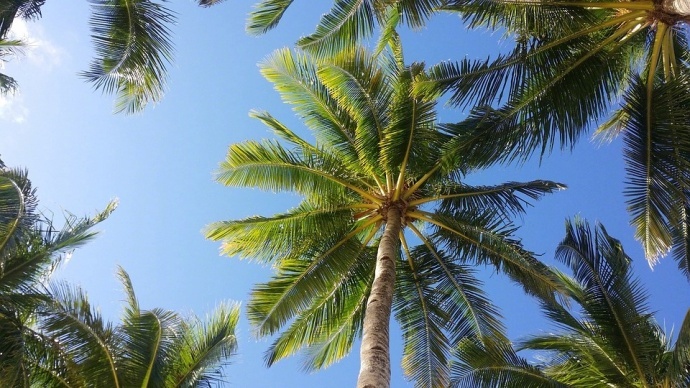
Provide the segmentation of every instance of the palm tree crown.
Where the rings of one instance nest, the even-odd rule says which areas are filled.
[[[556,303],[552,300],[542,300],[542,307],[546,315],[561,329],[561,333],[536,335],[520,342],[518,348],[544,352],[541,364],[533,365],[518,356],[509,345],[492,343],[488,345],[467,341],[460,346],[459,357],[461,361],[454,366],[454,385],[465,387],[488,386],[515,387],[656,387],[663,388],[690,386],[690,309],[686,315],[674,345],[655,320],[647,305],[647,293],[631,273],[630,262],[619,241],[609,236],[603,226],[597,225],[595,232],[583,221],[568,222],[566,235],[555,256],[572,270],[573,278],[553,270],[567,298],[574,303]]]
[[[360,383],[373,363],[388,369],[388,322],[392,307],[402,328],[405,345],[402,369],[420,386],[445,386],[448,381],[447,358],[454,343],[467,336],[502,336],[497,312],[484,295],[468,264],[490,264],[523,284],[530,293],[548,294],[553,285],[540,263],[513,238],[509,217],[524,211],[525,199],[536,199],[563,186],[552,182],[540,181],[473,187],[462,182],[465,170],[471,167],[442,125],[436,122],[435,104],[411,96],[413,78],[423,70],[422,64],[404,65],[399,46],[376,57],[361,49],[346,51],[326,61],[280,49],[261,64],[261,71],[312,130],[317,142],[312,145],[265,111],[251,114],[272,129],[282,141],[249,141],[232,145],[217,177],[224,185],[296,192],[303,197],[299,206],[272,217],[258,216],[212,224],[206,233],[210,238],[223,241],[221,252],[275,265],[276,273],[272,280],[254,288],[247,312],[258,337],[280,333],[266,354],[267,365],[304,349],[306,370],[324,367],[348,354],[357,336],[362,336]]]

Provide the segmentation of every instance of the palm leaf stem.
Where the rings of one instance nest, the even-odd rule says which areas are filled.
[[[458,292],[462,297],[467,307],[472,305],[470,301],[467,297],[462,286],[458,283],[456,279],[440,257],[429,240],[412,224],[408,224],[408,226],[413,233],[420,239],[431,253],[440,267],[445,273],[448,278],[453,284]],[[468,308],[478,334],[478,338],[486,338],[487,336],[483,332],[477,316],[473,308]]]
[[[496,69],[499,69],[511,66],[519,63],[528,58],[541,54],[548,50],[570,41],[574,39],[594,33],[609,27],[615,26],[631,20],[646,16],[646,11],[634,11],[629,13],[620,15],[601,23],[586,29],[583,29],[544,45],[528,53],[523,57],[508,61],[497,66],[477,71],[471,74],[476,75],[492,72]]]
[[[631,28],[630,29],[623,26],[613,33],[607,38],[591,49],[585,54],[565,69],[557,74],[558,75],[550,79],[543,89],[546,89],[552,87],[567,75],[587,60],[607,47],[616,40],[622,36],[624,36],[623,40],[628,40],[635,34],[643,29],[630,33]],[[527,100],[521,104],[514,111],[520,110],[527,104]],[[636,20],[626,22],[625,24],[631,27],[633,24],[637,25]]]
[[[162,341],[162,325],[160,319],[156,313],[148,313],[154,317],[157,325],[157,336],[155,341],[154,350],[153,354],[150,357],[150,361],[146,373],[142,382],[142,387],[147,387],[149,384],[149,380],[153,369],[156,362],[156,355],[160,349],[160,345]]]
[[[320,260],[328,255],[352,238],[370,226],[383,219],[382,215],[378,214],[378,215],[364,222],[354,230],[349,233],[325,252],[313,259],[310,264],[292,283],[294,285],[298,283],[303,278],[308,275],[315,266],[319,264]],[[287,287],[280,297],[273,303],[273,307],[265,314],[265,318],[261,322],[253,325],[259,327],[263,327],[274,312],[276,308],[278,308],[283,299],[289,292],[291,288]]]
[[[126,46],[129,50],[133,46],[134,40],[136,35],[134,29],[134,25],[135,21],[133,19],[130,3],[128,1],[124,1],[127,12],[129,30],[128,39]],[[128,53],[124,53],[126,54],[122,55],[119,61],[110,71],[113,72],[117,72],[119,68],[123,65],[126,59],[128,59]]]
[[[672,30],[669,30],[664,36],[664,41],[663,41],[661,50],[662,50],[664,70],[664,77],[666,82],[669,82],[674,76],[675,68],[674,70],[673,63],[674,61],[672,57],[674,53],[673,52],[674,45],[673,44],[673,37]]]
[[[415,193],[425,182],[433,176],[442,165],[440,161],[439,161],[423,176],[412,186],[403,193],[402,198],[404,200],[408,199],[411,195]]]
[[[551,88],[572,71],[587,60],[602,50],[622,36],[621,42],[629,39],[642,30],[642,29],[630,32],[631,29],[622,27],[589,51],[557,75],[550,79],[545,85],[541,87],[542,90]],[[501,122],[496,125],[499,125],[513,115],[518,113],[530,103],[533,98],[522,99],[522,101],[513,107],[509,113],[505,115]],[[635,20],[625,23],[628,24],[636,24]]]
[[[497,251],[483,244],[479,241],[468,236],[457,230],[452,228],[444,223],[437,220],[433,219],[433,214],[418,210],[407,212],[407,216],[414,218],[430,223],[452,233],[474,245],[481,248],[486,251],[507,260],[516,265],[523,267],[524,265],[516,262]],[[553,280],[541,273],[534,273],[533,276],[537,277],[546,285],[552,288],[556,288],[553,284]],[[410,225],[411,229],[414,226]]]

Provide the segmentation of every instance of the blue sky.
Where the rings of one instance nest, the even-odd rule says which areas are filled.
[[[17,32],[28,33],[34,43],[22,58],[9,63],[3,71],[19,80],[21,93],[11,98],[0,98],[0,154],[7,165],[27,168],[38,193],[42,209],[60,218],[63,209],[78,215],[92,214],[117,196],[121,206],[100,228],[102,234],[76,253],[58,275],[82,286],[107,318],[118,319],[124,297],[115,276],[117,264],[128,270],[143,308],[162,307],[202,316],[223,300],[245,301],[254,283],[268,280],[270,268],[218,255],[218,243],[204,240],[201,229],[210,222],[259,214],[268,215],[291,208],[297,201],[295,196],[226,188],[214,182],[213,174],[230,144],[252,138],[259,139],[271,136],[259,122],[248,118],[249,109],[265,109],[298,131],[305,129],[258,71],[257,63],[277,48],[291,46],[300,36],[310,33],[331,2],[296,1],[277,30],[258,38],[244,34],[245,18],[255,0],[234,0],[209,9],[197,8],[192,0],[168,3],[179,15],[174,31],[177,59],[171,67],[167,94],[161,103],[136,116],[112,115],[113,98],[96,92],[76,75],[87,68],[93,54],[88,29],[88,2],[46,2],[41,21],[17,25]],[[572,152],[556,152],[539,164],[536,159],[521,168],[500,167],[470,175],[469,182],[484,183],[548,179],[568,184],[569,188],[535,203],[524,218],[515,221],[523,227],[518,233],[527,248],[542,254],[541,258],[550,266],[557,243],[563,238],[565,219],[578,215],[591,221],[600,220],[612,235],[620,239],[635,262],[636,272],[651,293],[650,306],[667,331],[679,326],[690,303],[688,287],[670,256],[650,271],[628,222],[623,191],[624,172],[620,141],[601,146],[584,138]],[[358,372],[358,351],[325,371],[309,374],[301,373],[299,356],[283,361],[266,370],[261,356],[271,341],[254,339],[243,316],[239,328],[239,354],[227,372],[233,387],[353,386]],[[456,16],[435,17],[424,30],[402,33],[407,62],[424,59],[428,65],[447,59],[483,58],[509,46],[498,33],[479,31],[467,33]],[[504,314],[511,339],[550,329],[533,303],[504,277],[487,271],[485,286]],[[393,387],[407,386],[399,365],[401,350],[399,332],[392,332]],[[464,112],[439,106],[442,120],[459,120]]]

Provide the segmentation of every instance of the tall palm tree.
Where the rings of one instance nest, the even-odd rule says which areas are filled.
[[[536,335],[520,342],[517,348],[539,351],[544,359],[540,365],[532,365],[522,358],[509,345],[492,343],[488,345],[467,341],[460,348],[460,362],[453,367],[454,386],[467,387],[487,386],[516,387],[637,387],[679,388],[690,386],[690,309],[680,328],[675,344],[671,345],[671,338],[655,320],[647,304],[647,293],[631,272],[630,259],[625,253],[619,241],[609,236],[603,226],[597,224],[596,231],[580,220],[568,223],[566,237],[559,246],[555,256],[572,270],[574,278],[556,271],[557,278],[569,302],[557,303],[553,300],[541,300],[544,313],[561,329],[561,333]]]
[[[515,50],[492,61],[467,61],[440,64],[430,70],[428,81],[419,83],[418,92],[431,94],[451,90],[453,104],[478,106],[460,127],[475,129],[466,144],[467,152],[474,152],[505,161],[523,160],[535,152],[547,153],[556,143],[569,148],[598,120],[601,124],[596,133],[607,141],[623,133],[628,176],[626,193],[632,222],[651,265],[675,246],[674,255],[682,271],[690,278],[690,241],[687,191],[690,186],[689,132],[690,110],[688,26],[690,11],[683,1],[642,0],[638,1],[618,0],[565,1],[555,0],[450,0],[444,8],[459,13],[472,25],[503,29],[516,38]],[[489,138],[497,147],[481,147]]]
[[[56,230],[51,221],[39,215],[36,211],[36,198],[26,171],[6,168],[0,159],[0,386],[23,386],[29,375],[31,366],[27,357],[29,350],[42,340],[41,336],[30,327],[39,306],[49,301],[50,297],[43,285],[43,281],[60,263],[64,256],[94,236],[92,227],[106,218],[115,207],[116,203],[111,203],[104,211],[91,218],[78,219],[72,216],[68,217],[62,230]]]
[[[48,347],[43,343],[33,349],[31,383],[44,387],[60,386],[73,387],[90,387],[94,386],[113,387],[197,387],[218,386],[224,382],[223,367],[228,365],[237,348],[235,329],[239,316],[239,305],[223,304],[203,321],[195,317],[185,318],[172,311],[162,309],[142,310],[135,296],[130,278],[124,270],[120,268],[118,274],[124,286],[127,304],[124,309],[122,322],[116,326],[104,321],[96,309],[91,306],[86,296],[80,289],[54,283],[51,289],[52,300],[40,310],[36,324],[37,332],[53,341]]]
[[[470,186],[462,181],[470,166],[436,118],[435,104],[411,96],[412,79],[423,70],[422,64],[404,65],[400,47],[393,43],[393,50],[374,57],[362,49],[347,51],[326,61],[284,49],[276,52],[261,64],[261,71],[310,128],[317,142],[311,144],[266,112],[251,112],[282,140],[278,141],[248,141],[232,145],[216,179],[224,185],[299,193],[303,200],[296,208],[270,217],[258,216],[212,224],[206,233],[209,238],[223,241],[221,252],[272,264],[277,270],[271,281],[255,286],[246,309],[258,336],[279,334],[265,355],[267,365],[303,350],[306,370],[325,367],[348,354],[357,336],[362,338],[360,352],[361,364],[358,386],[386,387],[390,381],[389,323],[392,310],[401,326],[404,340],[403,370],[419,386],[443,386],[448,384],[447,358],[453,345],[466,336],[503,337],[496,310],[485,297],[470,265],[491,265],[522,284],[531,293],[548,294],[554,287],[543,266],[511,236],[514,229],[509,218],[524,211],[525,202],[564,187],[550,181],[512,182],[494,186]]]
[[[430,16],[446,1],[442,0],[336,0],[330,12],[323,15],[314,33],[302,38],[297,42],[297,46],[317,56],[329,56],[347,48],[353,48],[363,39],[370,37],[377,25],[382,28],[382,42],[393,34],[396,26],[401,22],[414,28],[422,27]],[[256,35],[263,34],[277,26],[293,0],[260,0],[248,17],[246,30],[249,34]]]
[[[116,112],[134,113],[143,110],[147,104],[160,101],[164,92],[167,75],[166,67],[172,61],[173,47],[170,28],[175,22],[175,13],[163,5],[165,1],[141,0],[89,0],[92,7],[92,14],[90,19],[91,35],[97,55],[92,61],[88,70],[81,73],[82,77],[104,92],[117,95],[115,106]],[[0,7],[0,38],[5,38],[14,20],[18,17],[26,19],[36,19],[41,17],[41,7],[45,4],[45,0],[4,0]],[[199,6],[206,7],[222,2],[221,0],[198,0]]]

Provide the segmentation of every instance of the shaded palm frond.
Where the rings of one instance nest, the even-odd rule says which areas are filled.
[[[106,93],[118,94],[115,108],[117,112],[135,113],[143,109],[147,103],[159,101],[162,96],[166,80],[166,65],[172,58],[173,49],[171,41],[169,25],[173,24],[175,20],[173,13],[162,5],[150,0],[90,0],[93,12],[90,22],[97,58],[93,60],[88,70],[81,73],[81,76]]]
[[[518,388],[567,387],[568,385],[562,384],[545,375],[539,368],[531,364],[526,360],[518,355],[509,344],[495,341],[473,341],[468,339],[460,343],[456,350],[458,361],[451,365],[453,378],[451,386],[471,388],[482,386],[511,387]]]

